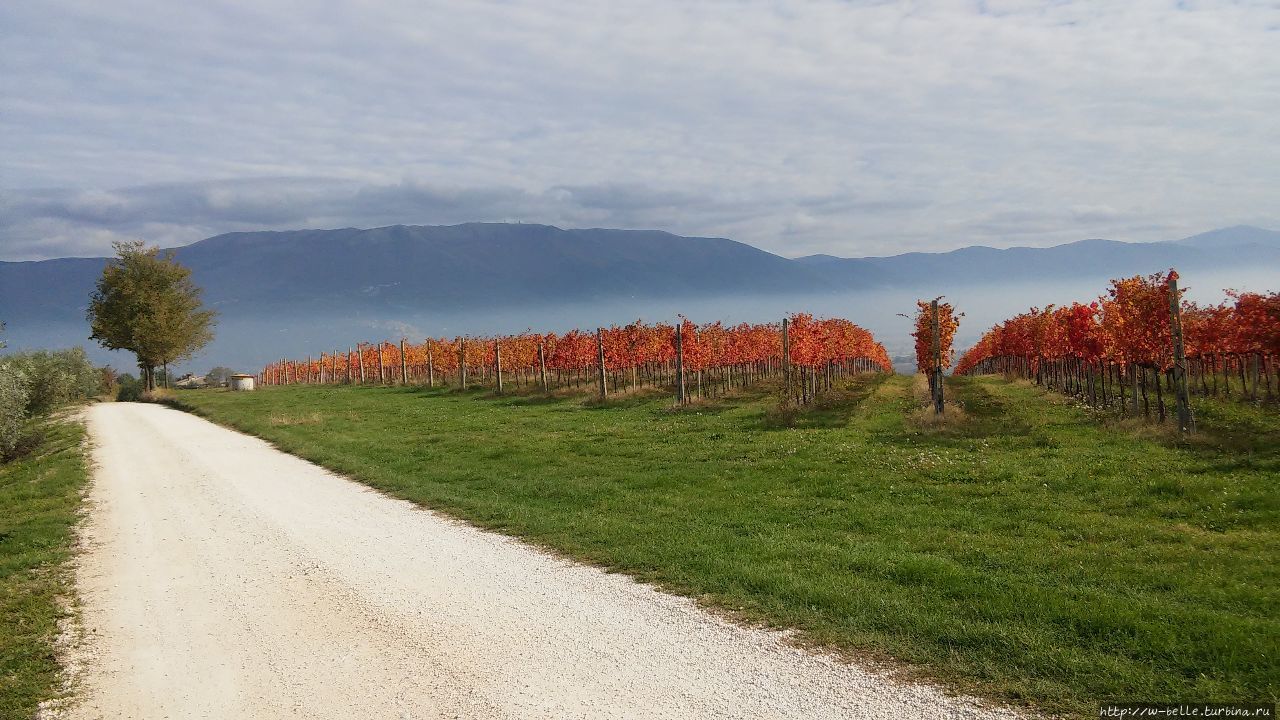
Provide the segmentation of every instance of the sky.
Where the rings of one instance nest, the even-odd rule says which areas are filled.
[[[1139,241],[1164,241],[1235,223],[1280,229],[1280,2],[908,2],[613,0],[608,2],[380,0],[376,2],[43,0],[0,3],[0,261],[109,254],[112,241],[138,239],[170,247],[237,230],[519,221],[574,227],[656,228],[686,235],[730,237],[788,257],[819,253],[859,257],[970,246],[1042,246],[1094,237]]]

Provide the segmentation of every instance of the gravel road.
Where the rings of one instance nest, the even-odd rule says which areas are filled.
[[[64,714],[73,718],[962,718],[1011,717],[924,686],[900,683],[827,657],[789,647],[781,633],[742,628],[628,578],[559,559],[507,537],[485,532],[377,493],[248,437],[184,413],[151,404],[96,404],[88,413],[96,471],[77,580],[83,609],[77,699]]]

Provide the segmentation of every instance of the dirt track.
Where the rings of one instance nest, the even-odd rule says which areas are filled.
[[[84,664],[78,700],[68,714],[76,718],[561,718],[578,717],[873,718],[990,717],[998,715],[923,686],[903,684],[788,646],[779,633],[740,628],[624,577],[566,562],[499,535],[483,532],[376,493],[247,437],[186,414],[153,405],[100,403],[88,412],[96,469],[84,554],[77,573],[86,639],[77,655]]]

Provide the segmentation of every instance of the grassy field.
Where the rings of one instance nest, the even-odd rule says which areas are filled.
[[[1109,422],[1031,386],[990,378],[954,378],[949,389],[965,416],[937,429],[916,420],[912,377],[864,376],[853,381],[835,401],[787,421],[762,394],[676,412],[667,397],[621,399],[598,405],[574,398],[496,397],[489,393],[405,388],[289,387],[249,393],[191,392],[178,398],[201,414],[270,440],[282,448],[397,495],[693,597],[743,618],[801,630],[803,641],[894,664],[969,692],[1067,714],[1093,714],[1100,699],[1222,700],[1275,699],[1280,692],[1280,420],[1274,412],[1233,404],[1201,404],[1202,426],[1217,428],[1184,445],[1148,427]]]
[[[40,701],[56,695],[59,669],[52,644],[58,633],[59,597],[68,594],[71,577],[64,565],[70,554],[82,489],[86,480],[86,464],[80,447],[84,432],[78,423],[67,421],[40,421],[45,436],[28,456],[0,466],[0,719],[32,718]]]

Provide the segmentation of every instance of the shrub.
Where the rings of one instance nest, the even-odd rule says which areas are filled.
[[[6,459],[12,456],[19,445],[23,432],[24,422],[27,416],[26,410],[30,391],[30,383],[25,374],[15,367],[10,367],[8,363],[0,359],[0,459]]]
[[[0,358],[0,456],[11,458],[22,443],[25,421],[31,417],[45,414],[62,405],[95,396],[99,392],[102,373],[91,365],[82,349],[75,348],[68,350],[23,352]]]
[[[90,364],[81,347],[68,350],[24,352],[5,357],[0,362],[0,372],[20,372],[26,376],[29,384],[29,393],[26,400],[26,412],[28,416],[41,415],[67,403],[95,396],[99,390],[101,378],[100,372]]]
[[[115,400],[123,402],[133,402],[140,401],[143,390],[142,382],[127,373],[123,373],[116,380],[118,387]]]

